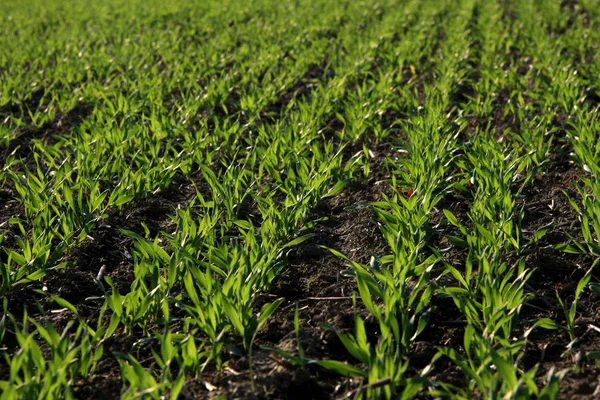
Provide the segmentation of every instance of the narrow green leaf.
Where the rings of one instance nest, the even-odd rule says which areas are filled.
[[[284,245],[282,248],[287,248],[295,246],[302,243],[307,240],[314,236],[314,234],[310,233],[312,234],[306,234],[296,238]]]
[[[366,377],[367,373],[366,372],[348,364],[343,362],[332,360],[320,360],[316,363],[324,368],[337,373],[344,376],[351,377]]]

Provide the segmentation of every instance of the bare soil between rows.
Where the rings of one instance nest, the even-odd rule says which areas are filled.
[[[320,326],[326,323],[345,333],[354,329],[354,312],[364,315],[369,340],[376,341],[379,328],[360,306],[356,311],[351,300],[356,291],[355,280],[343,273],[351,267],[321,246],[332,248],[361,263],[368,263],[372,255],[383,256],[390,252],[379,231],[375,218],[364,205],[379,200],[386,191],[389,176],[384,160],[386,156],[394,157],[395,142],[376,144],[370,178],[358,180],[335,196],[324,200],[313,211],[312,219],[319,221],[313,231],[314,237],[289,252],[286,266],[263,297],[263,301],[283,297],[285,301],[257,337],[251,381],[249,359],[245,356],[226,354],[228,368],[221,371],[210,369],[199,378],[186,381],[182,398],[201,399],[223,395],[233,399],[340,399],[361,385],[360,381],[342,377],[313,365],[298,369],[266,348],[275,347],[294,353],[297,347],[293,323],[295,307],[299,306],[302,344],[309,359],[332,359],[356,363],[333,332]],[[51,272],[41,281],[15,287],[6,294],[10,312],[20,317],[26,308],[30,315],[42,322],[51,322],[59,328],[64,327],[70,318],[68,313],[48,313],[55,305],[48,302],[49,295],[58,295],[76,306],[80,315],[94,325],[98,317],[104,292],[95,279],[101,270],[114,281],[117,289],[123,294],[129,291],[133,278],[132,241],[119,230],[125,229],[144,234],[141,223],[146,223],[152,235],[175,230],[170,217],[178,207],[187,205],[196,194],[194,185],[203,188],[200,176],[176,176],[170,186],[161,192],[112,213],[93,230],[88,238],[65,256],[70,268]],[[593,260],[561,253],[552,246],[569,241],[568,234],[578,237],[578,220],[564,192],[575,197],[574,185],[580,173],[569,160],[567,148],[557,141],[549,164],[520,201],[525,211],[524,230],[529,233],[551,222],[554,226],[527,257],[527,265],[536,271],[529,282],[535,297],[521,312],[522,321],[548,316],[561,324],[565,320],[554,293],[570,302],[577,284]],[[535,330],[521,367],[528,369],[539,363],[541,371],[573,367],[561,384],[561,399],[587,399],[600,396],[600,369],[596,361],[577,356],[600,348],[600,333],[589,326],[600,326],[600,305],[587,290],[579,304],[578,335],[582,338],[571,352],[565,352],[570,340],[564,331]],[[119,330],[105,344],[104,356],[94,374],[75,383],[75,396],[84,399],[114,399],[119,397],[122,384],[116,353],[134,353],[146,368],[155,368],[149,346],[138,348],[143,333],[127,334]],[[428,365],[440,345],[461,349],[465,322],[452,302],[442,297],[433,297],[434,308],[427,328],[412,345],[410,375]],[[26,128],[15,142],[0,150],[0,165],[12,152],[30,166],[33,139],[52,143],[54,136],[68,133],[67,126],[79,124],[90,112],[83,106],[41,128]],[[468,203],[451,192],[431,217],[438,234],[432,240],[432,246],[448,249],[445,260],[461,268],[466,254],[442,238],[448,227],[443,224],[442,208],[449,209],[466,223]],[[313,68],[277,102],[269,105],[261,117],[265,120],[276,118],[296,96],[309,96],[316,81],[326,78],[330,72],[320,65]],[[24,213],[13,188],[7,186],[0,189],[0,224]],[[434,367],[430,379],[465,386],[465,378],[449,360],[440,359]],[[510,123],[500,118],[500,108],[495,117],[495,134],[500,134]],[[462,101],[470,94],[471,87],[457,89],[456,103]],[[324,129],[331,139],[339,121],[333,118]],[[8,334],[3,345],[17,351],[16,341]],[[0,358],[0,377],[9,373],[5,360]],[[12,245],[10,224],[4,246]],[[0,113],[15,113],[15,105]],[[241,213],[252,209],[254,204],[247,204]],[[235,109],[236,94],[229,101]],[[348,155],[363,148],[347,149]],[[39,102],[39,95],[31,101]]]
[[[353,184],[334,197],[323,200],[313,212],[313,218],[321,220],[314,230],[314,237],[289,253],[287,265],[264,296],[266,300],[283,296],[286,300],[258,336],[253,362],[254,390],[249,374],[249,366],[247,357],[229,356],[228,368],[222,371],[209,370],[201,378],[188,380],[183,391],[184,399],[209,398],[222,394],[237,399],[325,399],[340,398],[357,387],[361,382],[341,377],[312,365],[300,371],[264,347],[277,347],[293,353],[297,350],[293,322],[295,306],[300,306],[301,339],[308,358],[319,359],[329,358],[355,363],[332,331],[323,328],[319,323],[327,323],[344,332],[353,329],[355,311],[351,297],[356,291],[355,281],[341,273],[350,267],[321,246],[333,248],[362,263],[368,263],[372,254],[383,256],[389,251],[370,212],[359,205],[380,200],[388,177],[383,158],[393,152],[393,144],[379,144],[371,178]],[[52,272],[41,281],[16,287],[7,294],[10,311],[19,316],[25,308],[37,319],[64,326],[69,315],[43,313],[54,306],[47,302],[47,295],[59,295],[74,304],[82,316],[94,322],[102,302],[94,298],[104,294],[94,279],[103,266],[122,294],[126,293],[133,279],[130,240],[119,232],[123,228],[143,233],[140,223],[145,222],[153,234],[174,229],[169,217],[177,207],[189,203],[195,192],[191,183],[199,178],[177,176],[169,188],[111,216],[94,229],[87,240],[68,255],[73,267]],[[579,174],[558,147],[549,167],[537,180],[525,198],[520,199],[526,210],[525,231],[531,231],[550,222],[555,225],[527,259],[529,267],[536,269],[530,283],[537,296],[522,312],[522,320],[549,317],[564,323],[554,292],[568,300],[592,260],[560,253],[551,246],[568,240],[567,233],[577,236],[577,219],[563,191],[575,196],[573,185]],[[582,338],[575,350],[565,355],[569,337],[562,331],[534,331],[522,366],[527,369],[539,363],[542,369],[576,367],[561,384],[561,398],[584,399],[597,395],[600,370],[595,360],[573,358],[575,354],[600,348],[600,334],[587,326],[600,326],[600,308],[594,298],[587,294],[580,301],[578,331]],[[116,352],[134,352],[139,359],[151,360],[149,347],[134,351],[135,344],[144,337],[118,332],[105,343],[105,354],[95,373],[75,384],[75,392],[78,398],[99,399],[118,399],[122,385]],[[454,304],[437,297],[432,300],[435,308],[427,328],[412,346],[410,374],[428,365],[439,346],[451,346],[460,349],[464,324]],[[466,382],[456,367],[442,358],[434,367],[431,378],[462,386]],[[450,195],[441,205],[464,217],[467,205]],[[358,309],[365,317],[369,338],[376,340],[378,328],[362,309]],[[446,252],[449,262],[460,264],[464,251],[455,249]],[[4,207],[3,219],[19,215],[18,208]],[[0,376],[8,375],[7,364],[0,360]],[[152,361],[146,361],[144,366],[153,368]],[[44,288],[45,295],[35,290]]]

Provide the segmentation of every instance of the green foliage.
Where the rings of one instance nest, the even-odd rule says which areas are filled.
[[[526,370],[522,362],[533,329],[566,329],[574,349],[582,297],[600,292],[594,272],[600,258],[600,121],[596,97],[600,92],[599,3],[581,0],[574,11],[553,1],[414,0],[356,1],[171,1],[45,2],[7,0],[0,3],[0,201],[0,295],[3,299],[0,351],[10,373],[0,378],[0,398],[74,398],[74,385],[92,375],[104,356],[105,342],[120,334],[139,338],[130,350],[117,354],[125,398],[178,398],[187,380],[201,378],[208,368],[225,369],[230,358],[247,356],[253,381],[253,355],[268,348],[305,373],[325,369],[353,380],[355,398],[409,398],[419,395],[455,398],[557,398],[564,371],[550,370],[544,378],[538,365]],[[374,198],[346,210],[368,210],[385,247],[360,258],[329,249],[349,267],[343,274],[355,282],[353,328],[322,325],[336,334],[353,362],[316,357],[303,342],[298,304],[293,321],[296,351],[265,347],[261,335],[273,316],[290,308],[286,299],[267,295],[294,251],[323,238],[314,228],[331,216],[322,213],[355,186],[372,188]],[[564,326],[550,319],[523,320],[522,311],[536,295],[529,284],[535,268],[527,262],[554,224],[525,228],[531,209],[527,196],[545,176],[549,164],[567,155],[580,176],[569,201],[579,218],[577,231],[554,249],[580,255],[588,264],[572,298],[556,297],[564,313]],[[125,286],[109,273],[97,274],[99,318],[95,329],[79,314],[80,306],[49,293],[44,280],[59,272],[87,271],[73,255],[96,239],[99,226],[115,223],[131,255],[131,278]],[[465,327],[462,348],[440,347],[428,366],[417,372],[410,361],[441,300],[455,306]],[[34,291],[69,321],[59,329],[41,309],[17,316],[8,311],[20,290]],[[150,199],[170,200],[159,225],[130,223],[129,216]],[[440,357],[448,357],[462,372],[465,384],[458,387],[429,376]],[[142,347],[151,358],[135,354]],[[461,257],[447,257],[450,248]]]

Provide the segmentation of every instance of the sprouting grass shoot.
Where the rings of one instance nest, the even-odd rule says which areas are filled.
[[[596,0],[363,0],[155,1],[2,1],[0,13],[0,399],[579,399],[600,397],[600,54],[600,3]]]

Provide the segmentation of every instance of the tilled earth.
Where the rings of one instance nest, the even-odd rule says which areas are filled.
[[[373,153],[370,177],[357,179],[335,196],[322,200],[312,212],[311,220],[316,221],[312,238],[289,250],[285,267],[266,293],[261,293],[257,306],[277,298],[286,299],[258,335],[251,366],[248,357],[233,350],[226,354],[227,367],[220,371],[210,365],[200,378],[187,380],[181,397],[189,399],[224,397],[234,399],[313,399],[351,398],[360,384],[359,380],[345,378],[312,364],[302,370],[269,349],[274,347],[293,353],[298,349],[293,320],[297,306],[300,318],[300,339],[308,359],[333,359],[357,364],[334,333],[324,327],[325,322],[341,332],[353,331],[355,312],[363,315],[369,339],[377,339],[378,325],[359,304],[352,302],[357,290],[350,266],[325,248],[332,248],[361,263],[368,264],[373,256],[384,256],[390,251],[379,230],[377,220],[365,205],[390,195],[390,173],[384,159],[402,156],[396,149],[405,138],[400,129],[395,129],[382,143],[367,139],[345,149],[346,160],[368,143]],[[106,288],[98,284],[98,276],[109,276],[122,294],[128,292],[133,279],[132,239],[120,232],[124,229],[144,235],[143,222],[153,236],[176,229],[171,217],[177,210],[190,204],[198,190],[208,189],[201,174],[196,171],[189,176],[177,174],[168,187],[120,210],[111,210],[82,243],[69,250],[60,261],[68,263],[68,268],[50,271],[42,280],[13,287],[6,294],[9,312],[19,317],[26,309],[30,316],[41,322],[50,322],[60,329],[71,320],[67,312],[47,312],[57,307],[47,299],[56,294],[75,305],[80,315],[92,325],[97,324]],[[581,236],[578,216],[571,206],[567,196],[577,199],[576,185],[582,171],[571,161],[569,144],[564,134],[565,120],[558,115],[555,124],[558,129],[548,163],[518,202],[525,212],[523,231],[530,234],[551,222],[552,228],[531,250],[526,259],[527,265],[535,270],[526,290],[535,296],[521,309],[521,319],[529,321],[545,317],[564,323],[564,314],[555,294],[570,303],[577,285],[592,263],[592,259],[560,252],[555,246]],[[585,358],[585,353],[600,350],[600,304],[590,291],[585,291],[579,302],[576,334],[579,339],[568,353],[569,335],[561,330],[536,330],[530,335],[522,365],[525,370],[539,364],[540,376],[552,369],[570,368],[561,384],[560,399],[600,399],[600,367],[597,360]],[[93,374],[74,383],[75,395],[83,399],[116,399],[122,391],[122,380],[116,353],[133,353],[145,368],[158,369],[150,349],[159,345],[146,339],[142,332],[125,332],[120,329],[104,343],[104,356]],[[23,110],[37,107],[45,92],[41,91],[26,104],[9,104],[0,108],[0,121],[10,117],[26,119],[18,138],[0,146],[0,165],[4,165],[10,154],[21,159],[27,168],[35,168],[34,139],[53,146],[55,137],[69,134],[90,116],[94,106],[82,103],[67,115],[58,115],[54,120],[37,129],[28,120]],[[409,375],[426,367],[441,346],[461,347],[466,321],[452,301],[441,296],[433,297],[434,307],[427,327],[412,346]],[[444,237],[454,229],[445,222],[442,210],[447,208],[463,222],[468,223],[469,200],[449,192],[430,217],[433,233],[430,244],[435,249],[444,249],[445,260],[458,267],[464,266],[467,251],[453,245]],[[283,112],[293,99],[310,96],[317,86],[314,82],[328,80],[333,73],[322,65],[315,65],[276,101],[266,107],[258,118],[268,119]],[[6,231],[2,246],[12,249],[17,229],[9,219],[24,217],[24,211],[15,188],[6,181],[0,191],[0,227]],[[429,378],[465,387],[465,376],[448,360],[443,358],[435,363]],[[512,116],[499,107],[493,118],[493,131],[500,141],[507,128],[518,129]],[[468,85],[455,88],[453,102],[458,104],[472,98],[474,89]],[[405,116],[399,110],[391,110],[380,119],[386,130]],[[469,120],[460,135],[466,142],[486,121]],[[323,128],[325,138],[334,140],[342,122],[333,117]],[[18,351],[18,343],[9,330],[2,345],[9,353]],[[225,110],[238,108],[240,96],[234,92],[222,102]],[[423,81],[434,78],[423,73],[414,85],[421,104],[424,98]],[[243,218],[254,219],[255,203],[241,204]],[[532,68],[525,57],[515,53],[514,57],[525,73]],[[0,377],[9,376],[8,366],[3,357],[0,361]],[[226,118],[229,113],[211,110],[210,117]],[[600,98],[594,91],[585,101],[600,103]],[[236,347],[238,339],[231,337],[232,348]],[[498,105],[506,103],[500,94],[497,101]],[[251,123],[241,115],[240,122]]]
[[[372,255],[383,255],[390,251],[379,233],[375,218],[362,204],[380,200],[386,189],[385,181],[389,178],[383,158],[393,147],[393,143],[379,143],[371,177],[351,185],[338,194],[321,202],[314,212],[314,218],[321,220],[314,230],[314,237],[289,252],[287,265],[264,298],[286,298],[258,336],[253,363],[253,382],[250,378],[248,359],[231,354],[225,371],[207,371],[200,379],[187,381],[183,392],[184,398],[203,398],[221,395],[238,399],[270,398],[317,399],[341,398],[355,389],[357,382],[334,374],[313,365],[301,370],[266,348],[275,347],[292,352],[296,350],[293,316],[298,304],[301,324],[301,339],[307,358],[328,358],[355,363],[334,333],[319,324],[326,323],[343,332],[353,329],[355,309],[351,298],[357,291],[354,279],[344,272],[351,268],[321,246],[337,249],[360,263],[368,263]],[[118,231],[125,228],[143,234],[140,223],[144,222],[153,234],[172,231],[175,227],[169,217],[178,207],[189,203],[196,193],[191,181],[202,187],[202,178],[178,176],[167,189],[111,215],[94,229],[89,238],[66,256],[72,267],[51,272],[42,281],[18,286],[7,293],[9,311],[18,316],[26,308],[33,317],[62,327],[69,321],[68,315],[39,312],[53,306],[46,301],[49,294],[58,295],[75,305],[82,316],[93,322],[97,317],[104,291],[94,280],[100,271],[111,277],[119,291],[126,292],[133,279],[131,251],[132,241]],[[564,149],[557,145],[550,165],[520,201],[526,211],[524,231],[532,232],[551,221],[554,225],[527,258],[528,265],[536,269],[529,283],[536,297],[521,310],[524,319],[550,317],[559,322],[564,318],[554,292],[567,300],[590,264],[590,260],[560,252],[552,246],[569,241],[567,233],[578,237],[577,217],[564,192],[574,197],[578,171],[568,160]],[[575,350],[564,355],[570,340],[565,331],[538,330],[531,335],[523,367],[528,369],[538,363],[542,371],[573,367],[561,384],[561,398],[586,399],[600,395],[600,369],[595,361],[580,355],[600,348],[600,332],[594,327],[600,325],[600,308],[595,298],[586,292],[580,302],[577,332],[580,337]],[[115,352],[134,352],[150,368],[153,364],[149,349],[135,346],[144,337],[118,332],[105,343],[105,355],[94,374],[74,385],[78,398],[117,399],[121,390],[121,378]],[[433,298],[434,311],[427,327],[413,347],[410,366],[416,371],[428,365],[439,346],[461,346],[465,320],[449,299]],[[447,360],[441,359],[435,366],[431,378],[462,385],[464,379],[460,371]],[[3,189],[6,200],[1,210],[2,221],[20,216],[21,209],[15,201],[10,186]],[[438,248],[450,248],[445,253],[447,260],[458,266],[465,260],[465,250],[454,248],[440,235]],[[447,208],[465,219],[468,208],[463,201],[449,197],[438,207]],[[365,312],[368,335],[376,338],[378,327]],[[450,228],[441,223],[434,228],[441,234]],[[0,360],[0,375],[8,374],[6,364]],[[16,346],[15,342],[7,338],[6,344]]]

